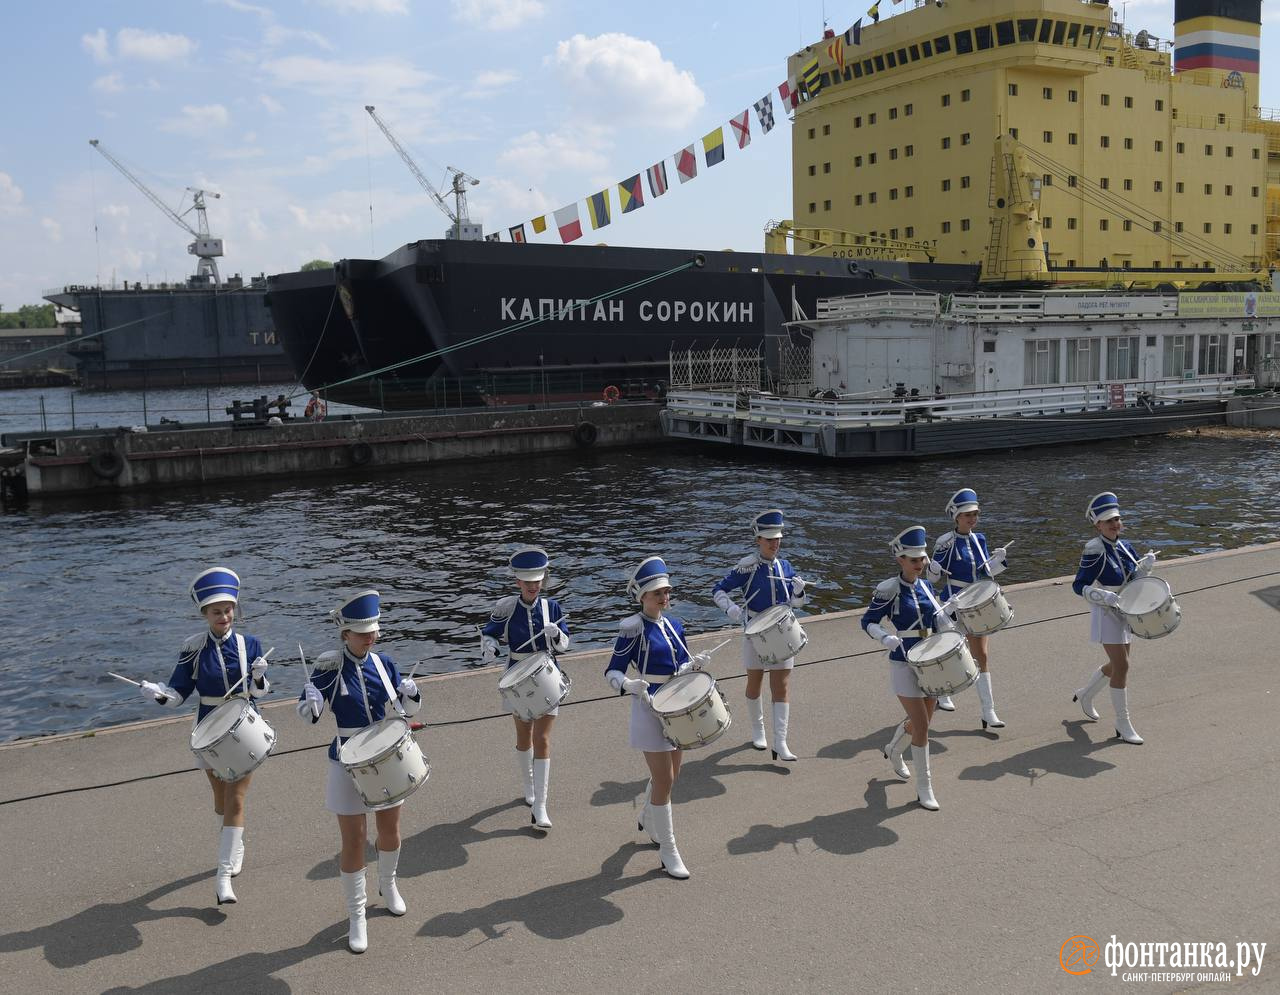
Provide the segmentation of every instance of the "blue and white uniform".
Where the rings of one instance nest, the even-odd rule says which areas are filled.
[[[1131,632],[1123,617],[1110,607],[1089,599],[1086,591],[1087,587],[1116,593],[1129,579],[1145,575],[1148,571],[1139,567],[1141,559],[1128,541],[1122,538],[1112,542],[1101,536],[1095,536],[1086,543],[1072,588],[1075,593],[1089,600],[1091,612],[1091,643],[1128,644],[1131,640]]]
[[[482,637],[486,656],[496,657],[500,644],[509,648],[507,669],[537,652],[547,652],[555,662],[556,654],[567,652],[570,640],[568,624],[561,606],[555,599],[539,596],[530,604],[518,594],[501,598],[495,605],[488,620],[482,628]],[[558,715],[558,706],[546,714]],[[556,628],[554,633],[546,631],[552,627]]]
[[[713,587],[712,598],[720,608],[734,617],[732,593],[741,590],[745,596],[741,610],[741,620],[745,629],[754,617],[778,605],[784,605],[794,608],[802,607],[808,600],[804,592],[804,584],[788,560],[782,558],[766,559],[756,551],[741,559],[730,572]],[[742,655],[744,668],[748,670],[777,670],[792,669],[796,663],[794,657],[775,663],[764,664],[759,658],[751,641],[743,638]]]
[[[932,559],[941,572],[942,588],[942,600],[949,600],[965,588],[980,580],[993,579],[1007,568],[1007,559],[993,559],[986,536],[979,532],[964,533],[954,531],[943,534],[936,542]]]
[[[691,660],[681,619],[665,613],[656,620],[639,612],[622,621],[606,672],[627,676],[632,668],[647,682],[650,694],[655,692]],[[633,697],[630,724],[630,746],[648,752],[671,751],[675,749],[664,737],[661,724],[651,708],[638,697]]]
[[[940,612],[940,606],[927,581],[922,577],[910,584],[899,575],[877,584],[870,604],[860,620],[861,627],[879,642],[887,631],[879,624],[888,618],[903,644],[891,650],[891,689],[895,695],[917,698],[927,697],[920,689],[915,672],[907,663],[907,652],[916,644],[936,631],[954,628],[954,623]]]

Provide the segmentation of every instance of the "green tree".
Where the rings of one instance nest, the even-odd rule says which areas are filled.
[[[55,308],[50,302],[42,305],[23,305],[17,311],[11,312],[0,311],[0,328],[55,328]]]
[[[333,264],[329,261],[321,259],[315,259],[303,264],[300,269],[304,272],[326,269],[331,268]]]

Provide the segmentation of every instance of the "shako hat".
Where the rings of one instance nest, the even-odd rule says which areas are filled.
[[[753,521],[753,533],[755,537],[771,539],[782,537],[784,525],[784,515],[782,511],[777,509],[771,509],[758,514]]]
[[[523,581],[540,581],[545,578],[549,564],[549,557],[545,550],[538,547],[524,547],[513,554],[508,561],[516,578]]]
[[[976,492],[970,488],[963,488],[954,493],[946,505],[946,511],[952,522],[961,513],[978,510],[980,506]]]
[[[1103,492],[1096,495],[1089,500],[1086,510],[1086,519],[1092,523],[1096,523],[1119,517],[1121,513],[1117,496],[1112,492]]]
[[[924,526],[912,526],[899,533],[890,544],[890,548],[894,556],[918,557],[927,555],[927,535]]]
[[[380,596],[378,590],[368,589],[359,592],[347,598],[335,609],[330,612],[330,616],[337,622],[340,630],[351,630],[359,633],[380,632]]]
[[[209,568],[197,575],[190,585],[189,592],[198,609],[202,609],[208,605],[223,601],[238,603],[238,597],[241,581],[237,574],[229,568],[218,566]]]
[[[644,594],[658,589],[671,587],[668,568],[662,558],[658,556],[652,556],[642,561],[632,573],[627,586],[628,591],[638,603]]]

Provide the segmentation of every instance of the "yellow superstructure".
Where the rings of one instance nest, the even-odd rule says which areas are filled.
[[[1123,278],[1123,270],[1153,271],[1171,281],[1194,275],[1168,271],[1212,270],[1222,279],[1243,279],[1273,264],[1280,252],[1280,121],[1258,109],[1258,72],[1223,68],[1229,61],[1175,73],[1169,46],[1146,33],[1128,34],[1107,4],[1059,0],[946,0],[925,3],[861,30],[861,44],[845,46],[840,70],[829,37],[788,58],[788,78],[818,80],[818,91],[798,104],[793,123],[793,222],[795,243],[814,242],[825,256],[841,252],[805,229],[862,232],[885,240],[930,243],[939,261],[983,263],[984,279],[1050,281]],[[1232,11],[1232,18],[1198,16],[1197,0],[1180,0],[1180,50],[1241,50],[1191,42],[1257,38],[1261,25],[1249,23],[1257,0],[1219,0],[1215,9]]]

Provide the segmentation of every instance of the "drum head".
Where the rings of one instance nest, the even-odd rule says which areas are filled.
[[[1148,576],[1131,580],[1118,594],[1119,601],[1116,607],[1123,613],[1133,615],[1141,615],[1159,608],[1171,597],[1171,590],[1167,582],[1157,577]]]
[[[538,652],[519,662],[512,664],[499,680],[499,687],[509,689],[550,661],[550,656],[545,652]]]
[[[981,580],[964,589],[953,598],[955,606],[962,608],[974,607],[985,602],[1000,588],[993,580]]]
[[[398,717],[391,717],[379,721],[350,737],[340,750],[339,760],[346,764],[364,762],[380,756],[396,745],[404,736],[409,729],[408,722]]]
[[[785,605],[775,605],[753,618],[744,630],[748,634],[755,634],[766,630],[777,624],[779,620],[791,613],[791,609]]]
[[[907,654],[908,662],[917,663],[936,659],[949,655],[965,642],[964,636],[954,631],[933,634],[911,647]]]
[[[216,706],[194,729],[191,736],[192,749],[201,749],[219,740],[240,720],[244,712],[252,707],[243,698],[236,698]]]
[[[707,697],[714,684],[713,678],[705,672],[695,671],[673,678],[656,691],[652,697],[652,706],[655,711],[666,714],[673,714],[686,711]]]

